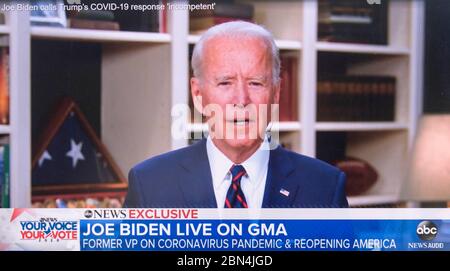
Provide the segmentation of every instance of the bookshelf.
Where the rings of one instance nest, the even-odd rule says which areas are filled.
[[[10,33],[10,29],[8,25],[0,25],[0,34],[8,34]]]
[[[388,44],[384,46],[377,45],[354,44],[317,41],[317,29],[304,29],[303,34],[303,67],[310,69],[303,72],[302,93],[303,102],[301,110],[302,122],[302,152],[313,156],[317,156],[317,137],[319,133],[345,133],[347,137],[345,155],[361,158],[369,162],[378,170],[379,178],[377,182],[366,194],[348,198],[350,206],[371,206],[392,204],[400,201],[399,193],[405,179],[404,173],[408,156],[416,128],[417,118],[421,111],[421,104],[423,33],[423,1],[389,1],[388,17]],[[317,59],[331,54],[341,56],[346,60],[347,67],[346,74],[353,75],[390,75],[395,77],[397,81],[397,90],[395,119],[391,122],[317,122],[315,115],[317,111],[315,107],[317,96],[307,90],[316,89],[317,80],[307,80],[311,78],[316,78],[322,69]],[[317,21],[317,12],[318,6],[316,1],[308,1],[303,4],[309,11],[304,17],[304,25],[311,21]]]
[[[417,120],[421,112],[421,89],[422,85],[424,1],[389,1],[388,46],[318,41],[318,1],[306,1],[238,1],[255,4],[255,21],[264,25],[273,32],[281,52],[296,56],[298,60],[298,121],[275,123],[273,130],[280,130],[280,140],[288,142],[293,150],[312,157],[317,157],[318,134],[345,133],[347,139],[346,154],[366,159],[376,168],[380,176],[379,180],[366,194],[348,198],[351,206],[365,206],[396,203],[400,200],[399,193],[404,179],[405,165],[415,133]],[[9,134],[11,143],[11,203],[13,207],[26,207],[31,205],[31,98],[30,61],[32,53],[30,42],[34,40],[65,41],[100,44],[101,48],[101,105],[101,139],[125,174],[136,163],[152,156],[189,145],[187,135],[208,130],[204,124],[187,122],[187,117],[172,110],[173,105],[187,105],[189,97],[189,47],[198,42],[199,36],[189,34],[189,15],[187,10],[176,10],[168,13],[168,34],[98,30],[79,30],[29,26],[29,14],[22,12],[10,13],[5,26],[0,26],[0,35],[11,35],[11,125],[0,127],[0,133]],[[316,117],[317,107],[317,77],[323,68],[319,60],[330,55],[345,58],[346,73],[352,75],[389,75],[397,78],[397,90],[395,120],[391,122],[318,122]],[[183,136],[172,136],[174,122],[182,124]]]
[[[320,52],[337,52],[341,53],[362,54],[389,55],[409,55],[410,51],[408,48],[391,46],[374,45],[358,44],[340,43],[338,44],[330,42],[326,42],[318,41],[316,44],[316,49]]]
[[[393,122],[377,122],[373,123],[363,122],[317,122],[315,126],[316,131],[378,131],[383,130],[387,131],[400,130],[407,130],[408,126],[405,124]]]
[[[9,125],[0,125],[0,135],[9,135],[11,132],[11,126]]]
[[[31,125],[30,86],[30,36],[23,33],[29,33],[29,25],[22,22],[28,21],[28,16],[21,12],[15,11],[11,11],[6,14],[6,23],[0,27],[0,31],[2,35],[9,35],[9,69],[10,115],[10,124],[1,127],[1,134],[9,136],[10,152],[10,203],[11,207],[29,207],[31,203],[31,142],[30,133]]]
[[[43,39],[70,41],[69,40],[75,41],[98,42],[102,43],[105,42],[131,42],[136,43],[140,42],[145,43],[170,43],[170,35],[163,33],[149,33],[125,31],[92,30],[78,29],[67,29],[51,27],[35,26],[31,28],[31,34],[33,38]]]
[[[380,205],[397,204],[399,203],[398,198],[394,195],[377,195],[373,196],[369,195],[367,196],[355,196],[348,199],[350,207],[351,206],[367,206]]]

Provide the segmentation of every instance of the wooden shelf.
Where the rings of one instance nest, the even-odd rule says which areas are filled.
[[[275,40],[276,44],[280,50],[301,50],[302,46],[301,42],[296,41],[292,40]]]
[[[8,34],[10,33],[10,29],[9,26],[5,25],[0,25],[0,34]]]
[[[272,127],[272,130],[283,132],[300,131],[301,129],[301,124],[298,122],[280,122],[278,123],[274,123]]]
[[[301,50],[302,46],[301,42],[293,40],[275,40],[276,44],[280,50]],[[198,35],[188,35],[188,43],[190,44],[194,44],[198,42],[200,38],[200,36]]]
[[[188,43],[190,44],[194,44],[198,42],[200,38],[200,35],[188,35]]]
[[[400,201],[397,195],[369,195],[365,196],[358,196],[348,197],[348,202],[350,207],[353,206],[362,206],[373,205],[392,204],[397,203]]]
[[[353,53],[368,54],[373,54],[394,55],[409,55],[411,51],[407,48],[378,45],[352,44],[348,43],[324,42],[316,42],[316,48],[318,51],[331,52]]]
[[[151,33],[139,32],[121,31],[99,30],[73,29],[50,27],[39,27],[31,27],[31,34],[33,38],[44,39],[58,40],[81,41],[106,42],[127,42],[150,43],[168,43],[172,40],[169,34],[161,33]]]
[[[11,130],[10,126],[8,125],[0,125],[0,135],[5,135],[10,134]]]
[[[399,130],[404,130],[408,129],[408,124],[389,122],[318,122],[314,125],[317,131],[366,131]]]

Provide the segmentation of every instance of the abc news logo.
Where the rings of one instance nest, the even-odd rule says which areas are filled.
[[[430,241],[434,239],[437,235],[438,233],[438,229],[436,225],[433,222],[429,221],[422,221],[417,227],[416,232],[419,238],[424,241]]]
[[[122,219],[127,217],[127,213],[126,210],[120,209],[115,209],[111,210],[105,209],[107,210],[97,209],[89,210],[91,209],[84,211],[84,216],[89,219],[92,218],[100,218],[115,219],[117,218]]]

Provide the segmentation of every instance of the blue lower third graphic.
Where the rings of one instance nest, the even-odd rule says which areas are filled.
[[[438,220],[432,221],[409,220],[80,220],[80,250],[119,250],[180,251],[288,251],[311,250],[346,250],[350,251],[391,250],[450,250],[449,221]]]

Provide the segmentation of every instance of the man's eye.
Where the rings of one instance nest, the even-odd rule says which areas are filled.
[[[251,84],[249,85],[254,86],[259,86],[257,87],[262,86],[264,85],[260,82],[257,82],[253,81],[249,83]]]
[[[231,85],[231,82],[227,81],[222,81],[224,82],[219,82],[218,85],[221,86],[227,86]]]

